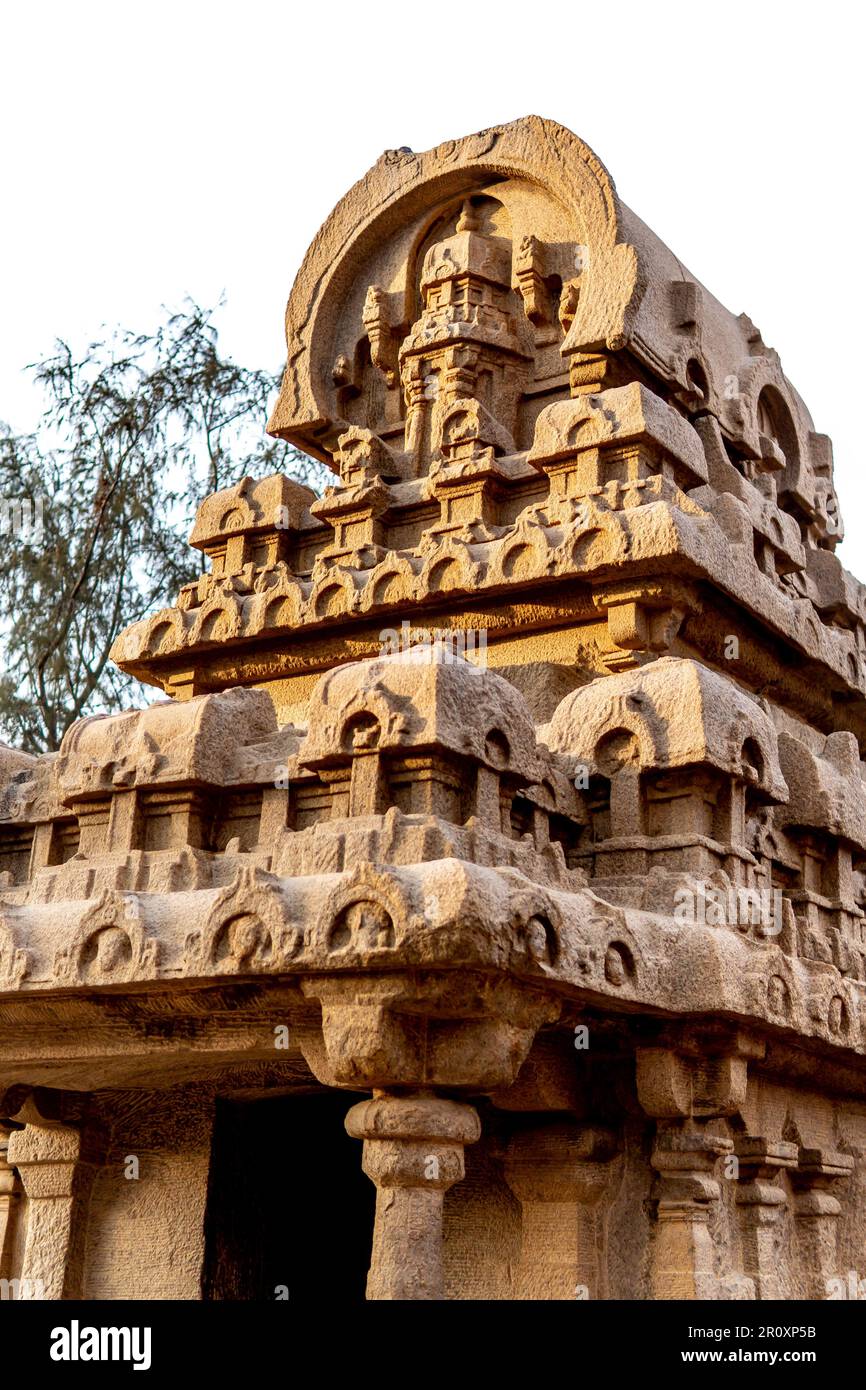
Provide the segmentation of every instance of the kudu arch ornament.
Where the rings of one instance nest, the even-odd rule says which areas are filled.
[[[268,429],[334,470],[321,498],[288,477],[246,478],[201,503],[191,538],[206,566],[171,606],[119,634],[114,661],[165,696],[145,709],[78,722],[56,756],[2,751],[0,912],[0,1179],[0,1267],[60,1298],[197,1298],[212,1285],[208,1236],[221,1221],[215,1101],[341,1092],[377,1200],[367,1293],[381,1299],[677,1299],[826,1299],[863,1265],[866,1213],[855,1203],[866,1149],[865,592],[834,555],[842,532],[830,448],[751,320],[730,314],[624,204],[596,155],[563,127],[534,116],[423,152],[389,150],[337,206],[309,249],[287,303],[287,368]],[[135,1183],[119,1182],[111,1151],[151,1153]],[[219,1269],[240,1298],[248,1262],[226,1246]],[[146,1225],[136,1261],[114,1259],[118,1230],[132,1243]]]

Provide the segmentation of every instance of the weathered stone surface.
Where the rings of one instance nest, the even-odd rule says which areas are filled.
[[[79,722],[53,757],[0,749],[0,1272],[57,1297],[197,1297],[199,1287],[251,1288],[249,1251],[220,1249],[220,1279],[205,1278],[213,1230],[233,1229],[206,1174],[221,1104],[262,1105],[270,1093],[341,1092],[376,1195],[368,1298],[829,1298],[862,1263],[866,1232],[866,810],[866,594],[832,553],[841,533],[830,446],[749,318],[730,315],[622,203],[598,158],[562,127],[531,117],[426,152],[390,151],[342,200],[313,243],[288,300],[286,374],[269,428],[334,468],[323,498],[279,475],[241,482],[201,503],[191,539],[210,567],[168,607],[117,637],[117,663],[170,696],[144,710]],[[118,1166],[147,1150],[135,1190]]]

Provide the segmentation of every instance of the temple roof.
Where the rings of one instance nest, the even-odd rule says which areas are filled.
[[[567,696],[558,706],[545,732],[548,747],[587,764],[594,770],[605,771],[600,752],[603,743],[622,731],[633,736],[639,767],[663,770],[703,764],[742,778],[775,801],[785,800],[787,789],[779,763],[776,731],[770,718],[757,702],[725,677],[692,660],[664,657],[636,669],[597,680]]]
[[[510,767],[531,781],[542,778],[544,766],[536,751],[535,727],[527,705],[515,687],[494,672],[469,662],[447,642],[438,641],[426,646],[420,645],[377,659],[338,667],[319,682],[309,704],[309,734],[299,750],[299,763],[313,767],[351,750],[355,730],[380,750],[438,747],[502,770]]]

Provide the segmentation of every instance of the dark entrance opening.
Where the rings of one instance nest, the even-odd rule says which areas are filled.
[[[346,1134],[343,1121],[350,1106],[363,1097],[339,1093],[217,1102],[208,1186],[202,1291],[204,1300],[267,1301],[288,1297],[291,1302],[363,1303],[373,1232],[375,1188],[361,1170],[361,1144]]]

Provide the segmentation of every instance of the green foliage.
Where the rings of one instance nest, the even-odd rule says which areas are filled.
[[[269,403],[279,381],[274,375],[240,366],[220,354],[212,314],[189,302],[149,336],[119,332],[92,344],[80,358],[60,341],[53,356],[32,368],[47,403],[38,431],[21,436],[0,425],[0,532],[6,540],[6,571],[0,597],[0,635],[4,672],[0,682],[0,726],[7,741],[33,752],[57,749],[67,727],[85,713],[114,711],[142,698],[142,689],[107,662],[114,636],[129,622],[172,601],[179,587],[199,573],[198,555],[186,543],[195,508],[202,497],[243,478],[282,471],[315,488],[324,481],[322,466],[264,433]]]

